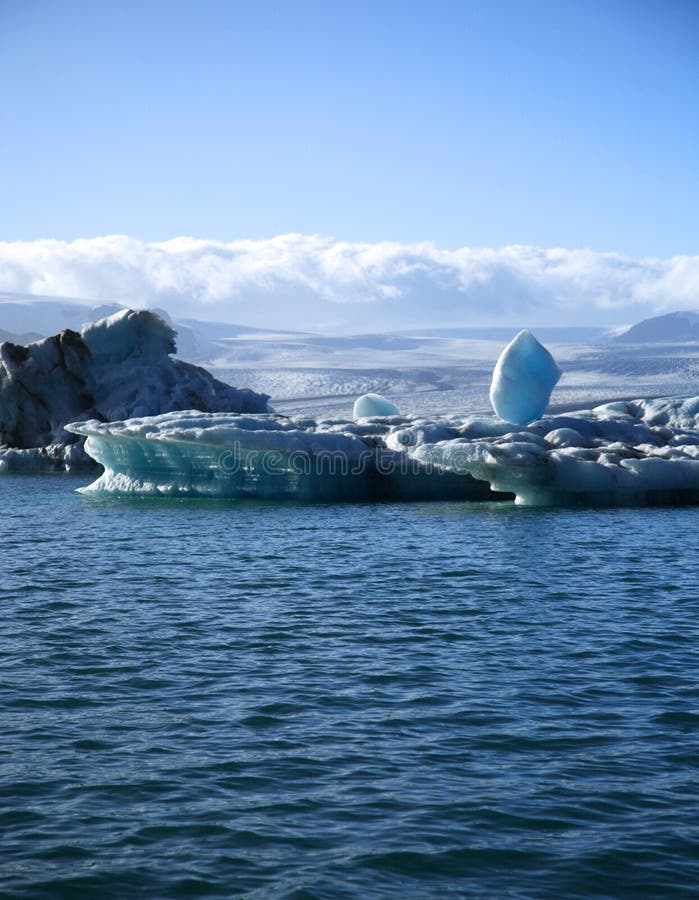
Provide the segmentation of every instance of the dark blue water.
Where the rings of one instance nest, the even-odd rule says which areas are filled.
[[[73,478],[0,478],[2,626],[0,632],[0,894],[11,897],[551,897],[698,896],[699,879],[699,509],[576,511],[450,504],[325,506],[98,500],[77,495]]]

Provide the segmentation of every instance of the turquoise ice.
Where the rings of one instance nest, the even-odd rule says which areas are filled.
[[[376,393],[367,393],[358,398],[354,403],[353,414],[354,419],[373,417],[399,416],[400,412],[397,406],[382,396]]]
[[[490,393],[490,400],[497,415],[505,421],[520,425],[526,425],[540,418],[545,413],[552,392],[562,373],[550,352],[528,330],[523,330],[505,347],[495,366]]]

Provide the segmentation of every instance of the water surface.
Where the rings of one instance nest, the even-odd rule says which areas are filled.
[[[78,495],[73,477],[0,478],[3,622],[0,631],[0,825],[0,892],[10,897],[485,897],[696,896],[699,873],[699,574],[696,556],[699,509],[532,510],[503,505],[435,504],[312,506],[201,501],[103,499]]]

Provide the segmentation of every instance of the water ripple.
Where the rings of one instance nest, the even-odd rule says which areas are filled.
[[[93,502],[74,493],[75,479],[3,478],[3,626],[0,632],[0,702],[4,732],[0,752],[0,825],[3,835],[0,889],[4,896],[33,898],[214,897],[278,898],[485,897],[695,896],[699,877],[699,570],[695,549],[699,510],[536,510],[457,504],[336,507],[200,502]]]

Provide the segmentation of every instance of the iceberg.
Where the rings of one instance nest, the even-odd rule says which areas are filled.
[[[197,367],[172,359],[175,332],[155,313],[125,310],[98,322],[24,347],[8,343],[0,345],[0,436],[6,446],[0,450],[0,468],[29,472],[39,466],[73,469],[87,461],[103,466],[103,473],[82,491],[93,493],[328,501],[405,500],[514,501],[523,505],[636,505],[699,502],[699,397],[619,401],[563,415],[545,416],[548,399],[561,373],[550,353],[528,332],[521,332],[504,350],[494,370],[491,395],[496,415],[422,418],[401,416],[396,405],[374,393],[357,399],[351,420],[280,416],[268,409],[267,396],[229,387]]]
[[[86,437],[85,451],[104,466],[104,473],[83,491],[90,493],[171,495],[316,500],[516,500],[517,504],[591,506],[699,503],[699,397],[620,401],[565,415],[547,417],[519,428],[492,416],[446,417],[423,419],[394,416],[358,420],[319,420],[268,415],[206,414],[188,411],[107,423],[95,420],[67,425],[69,432]]]
[[[92,493],[329,501],[406,500],[485,500],[504,499],[485,483],[463,473],[455,473],[414,460],[407,449],[412,447],[411,426],[420,434],[430,434],[436,426],[439,437],[453,434],[448,428],[394,417],[360,422],[263,415],[206,414],[188,411],[107,423],[94,420],[66,425],[69,432],[86,437],[85,451],[104,467],[104,474],[82,491]]]
[[[520,505],[613,506],[699,503],[699,397],[613,402],[590,410],[542,419],[527,427],[504,434],[490,433],[469,434],[468,426],[460,438],[418,445],[414,455],[420,462],[488,481],[494,491],[511,492]]]
[[[549,351],[527,330],[522,330],[503,350],[494,368],[490,393],[490,400],[496,414],[505,421],[520,425],[526,425],[541,417],[545,412],[552,392],[562,373]]]
[[[353,419],[375,417],[400,416],[400,412],[397,406],[379,394],[373,393],[367,393],[358,398],[354,403],[353,412]]]
[[[115,420],[194,408],[207,412],[225,411],[267,413],[269,397],[226,385],[201,368],[173,358],[176,332],[154,312],[125,309],[83,327],[80,333],[67,329],[57,335],[24,346],[7,342],[0,345],[0,471],[20,472],[93,468],[95,462],[82,451],[82,441],[64,429],[65,423],[82,419]]]

